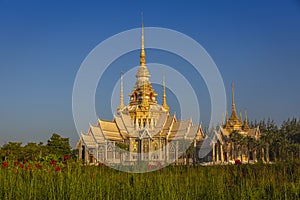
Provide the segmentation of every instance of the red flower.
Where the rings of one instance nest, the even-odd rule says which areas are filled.
[[[28,171],[31,167],[33,165],[29,164],[26,166],[26,171]]]
[[[70,156],[66,155],[63,157],[64,161],[66,161],[70,158],[68,157]]]
[[[53,165],[55,165],[57,161],[55,160],[51,160],[50,164]]]
[[[20,168],[24,168],[24,164],[21,163],[20,166]]]
[[[18,164],[18,161],[14,161],[14,166],[18,166],[19,162]]]
[[[55,171],[58,171],[56,172],[60,171],[60,167],[58,166],[56,166],[55,169]]]
[[[34,165],[37,166],[35,167],[39,169],[42,168],[42,165],[38,163]]]
[[[9,166],[8,162],[4,161],[6,162],[3,162],[3,167],[8,167]]]
[[[235,165],[238,165],[242,164],[240,160],[235,160]]]
[[[23,161],[24,164],[28,162],[27,161],[25,158]]]
[[[148,170],[152,170],[153,165],[152,167],[152,165],[148,165]]]

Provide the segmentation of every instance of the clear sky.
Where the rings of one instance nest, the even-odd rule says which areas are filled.
[[[247,110],[249,120],[258,120],[270,117],[278,123],[289,117],[300,117],[300,90],[300,2],[295,0],[211,1],[110,1],[105,3],[101,1],[57,1],[49,0],[39,1],[25,0],[27,1],[0,0],[0,145],[9,141],[34,142],[45,141],[55,132],[71,139],[72,145],[76,143],[78,136],[74,124],[72,114],[72,90],[77,71],[87,54],[102,41],[113,35],[126,30],[140,27],[141,22],[140,13],[144,13],[145,26],[169,28],[186,34],[202,45],[210,55],[218,67],[223,79],[228,97],[230,101],[230,85],[233,80],[236,86],[236,101],[237,107],[240,111]],[[148,50],[146,60],[166,63],[173,65],[180,64],[183,68],[185,63],[178,58],[174,59],[168,53]],[[198,98],[203,99],[204,104],[202,122],[204,126],[210,116],[205,114],[209,111],[209,95],[204,84],[200,80]],[[113,65],[118,66],[134,66],[138,65],[138,52],[133,52],[126,57],[118,59]],[[110,84],[119,78],[120,67],[112,68],[104,81],[108,88],[114,88]],[[96,103],[98,115],[105,119],[112,119],[112,113],[108,112],[106,103]],[[97,92],[96,102],[101,102],[109,92],[100,81],[98,89],[104,92]],[[186,76],[192,79],[193,73],[188,71]],[[126,83],[133,87],[134,79],[131,83]],[[176,106],[176,101],[169,104]],[[170,78],[166,81],[175,81]],[[157,87],[158,93],[161,88]]]

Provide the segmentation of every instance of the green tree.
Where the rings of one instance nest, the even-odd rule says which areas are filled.
[[[71,156],[72,154],[71,148],[69,142],[69,138],[64,138],[59,135],[55,133],[54,133],[48,141],[46,146],[49,154],[52,154],[58,156],[64,156],[66,155]]]
[[[27,143],[23,148],[24,158],[22,159],[31,160],[35,160],[39,157],[43,156],[43,151],[44,147],[42,143],[40,143],[37,145],[36,143],[30,142],[31,143]]]
[[[22,143],[20,142],[10,142],[5,144],[4,144],[2,148],[1,147],[1,152],[2,160],[9,159],[14,160],[18,160],[22,159],[23,155],[22,146],[21,147]]]

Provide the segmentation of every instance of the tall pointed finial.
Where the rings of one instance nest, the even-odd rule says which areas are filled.
[[[162,104],[163,108],[167,110],[168,112],[169,110],[169,108],[167,104],[166,97],[166,87],[165,78],[165,74],[163,74],[163,95]]]
[[[120,79],[120,100],[119,104],[118,111],[123,109],[124,107],[124,101],[123,86],[123,72],[121,72],[120,75],[121,76]]]
[[[234,96],[234,82],[232,82],[232,113],[230,117],[230,121],[234,122],[238,122],[239,121],[236,110]]]
[[[233,106],[235,110],[235,106],[234,93],[234,82],[232,82],[232,108]]]
[[[146,62],[145,57],[144,37],[144,26],[143,17],[143,13],[141,13],[142,23],[142,29],[141,44],[140,59],[140,66],[145,66]]]
[[[234,104],[234,83],[233,81],[231,85],[232,95],[232,104]]]

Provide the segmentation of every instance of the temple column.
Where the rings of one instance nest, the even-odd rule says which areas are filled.
[[[220,149],[221,157],[221,161],[223,164],[224,160],[223,147],[223,145],[220,145]]]
[[[166,152],[165,155],[165,159],[168,163],[169,159],[169,149],[170,145],[167,141],[166,139],[165,152]]]
[[[230,147],[227,143],[227,146],[226,151],[227,149],[226,154],[226,160],[224,161],[229,162],[230,151]]]
[[[82,160],[82,145],[80,145],[79,152],[79,160]]]
[[[130,137],[129,139],[129,153],[128,151],[129,157],[129,161],[131,161],[131,157],[132,147],[132,141]]]
[[[262,146],[261,155],[262,160],[265,164],[265,157],[264,148]]]
[[[95,150],[95,155],[93,155],[94,157],[94,162],[97,163],[99,159],[99,150],[98,143],[96,143]]]
[[[159,138],[158,141],[158,146],[159,156],[159,160],[162,160],[162,153],[163,149],[161,143],[161,138]]]

